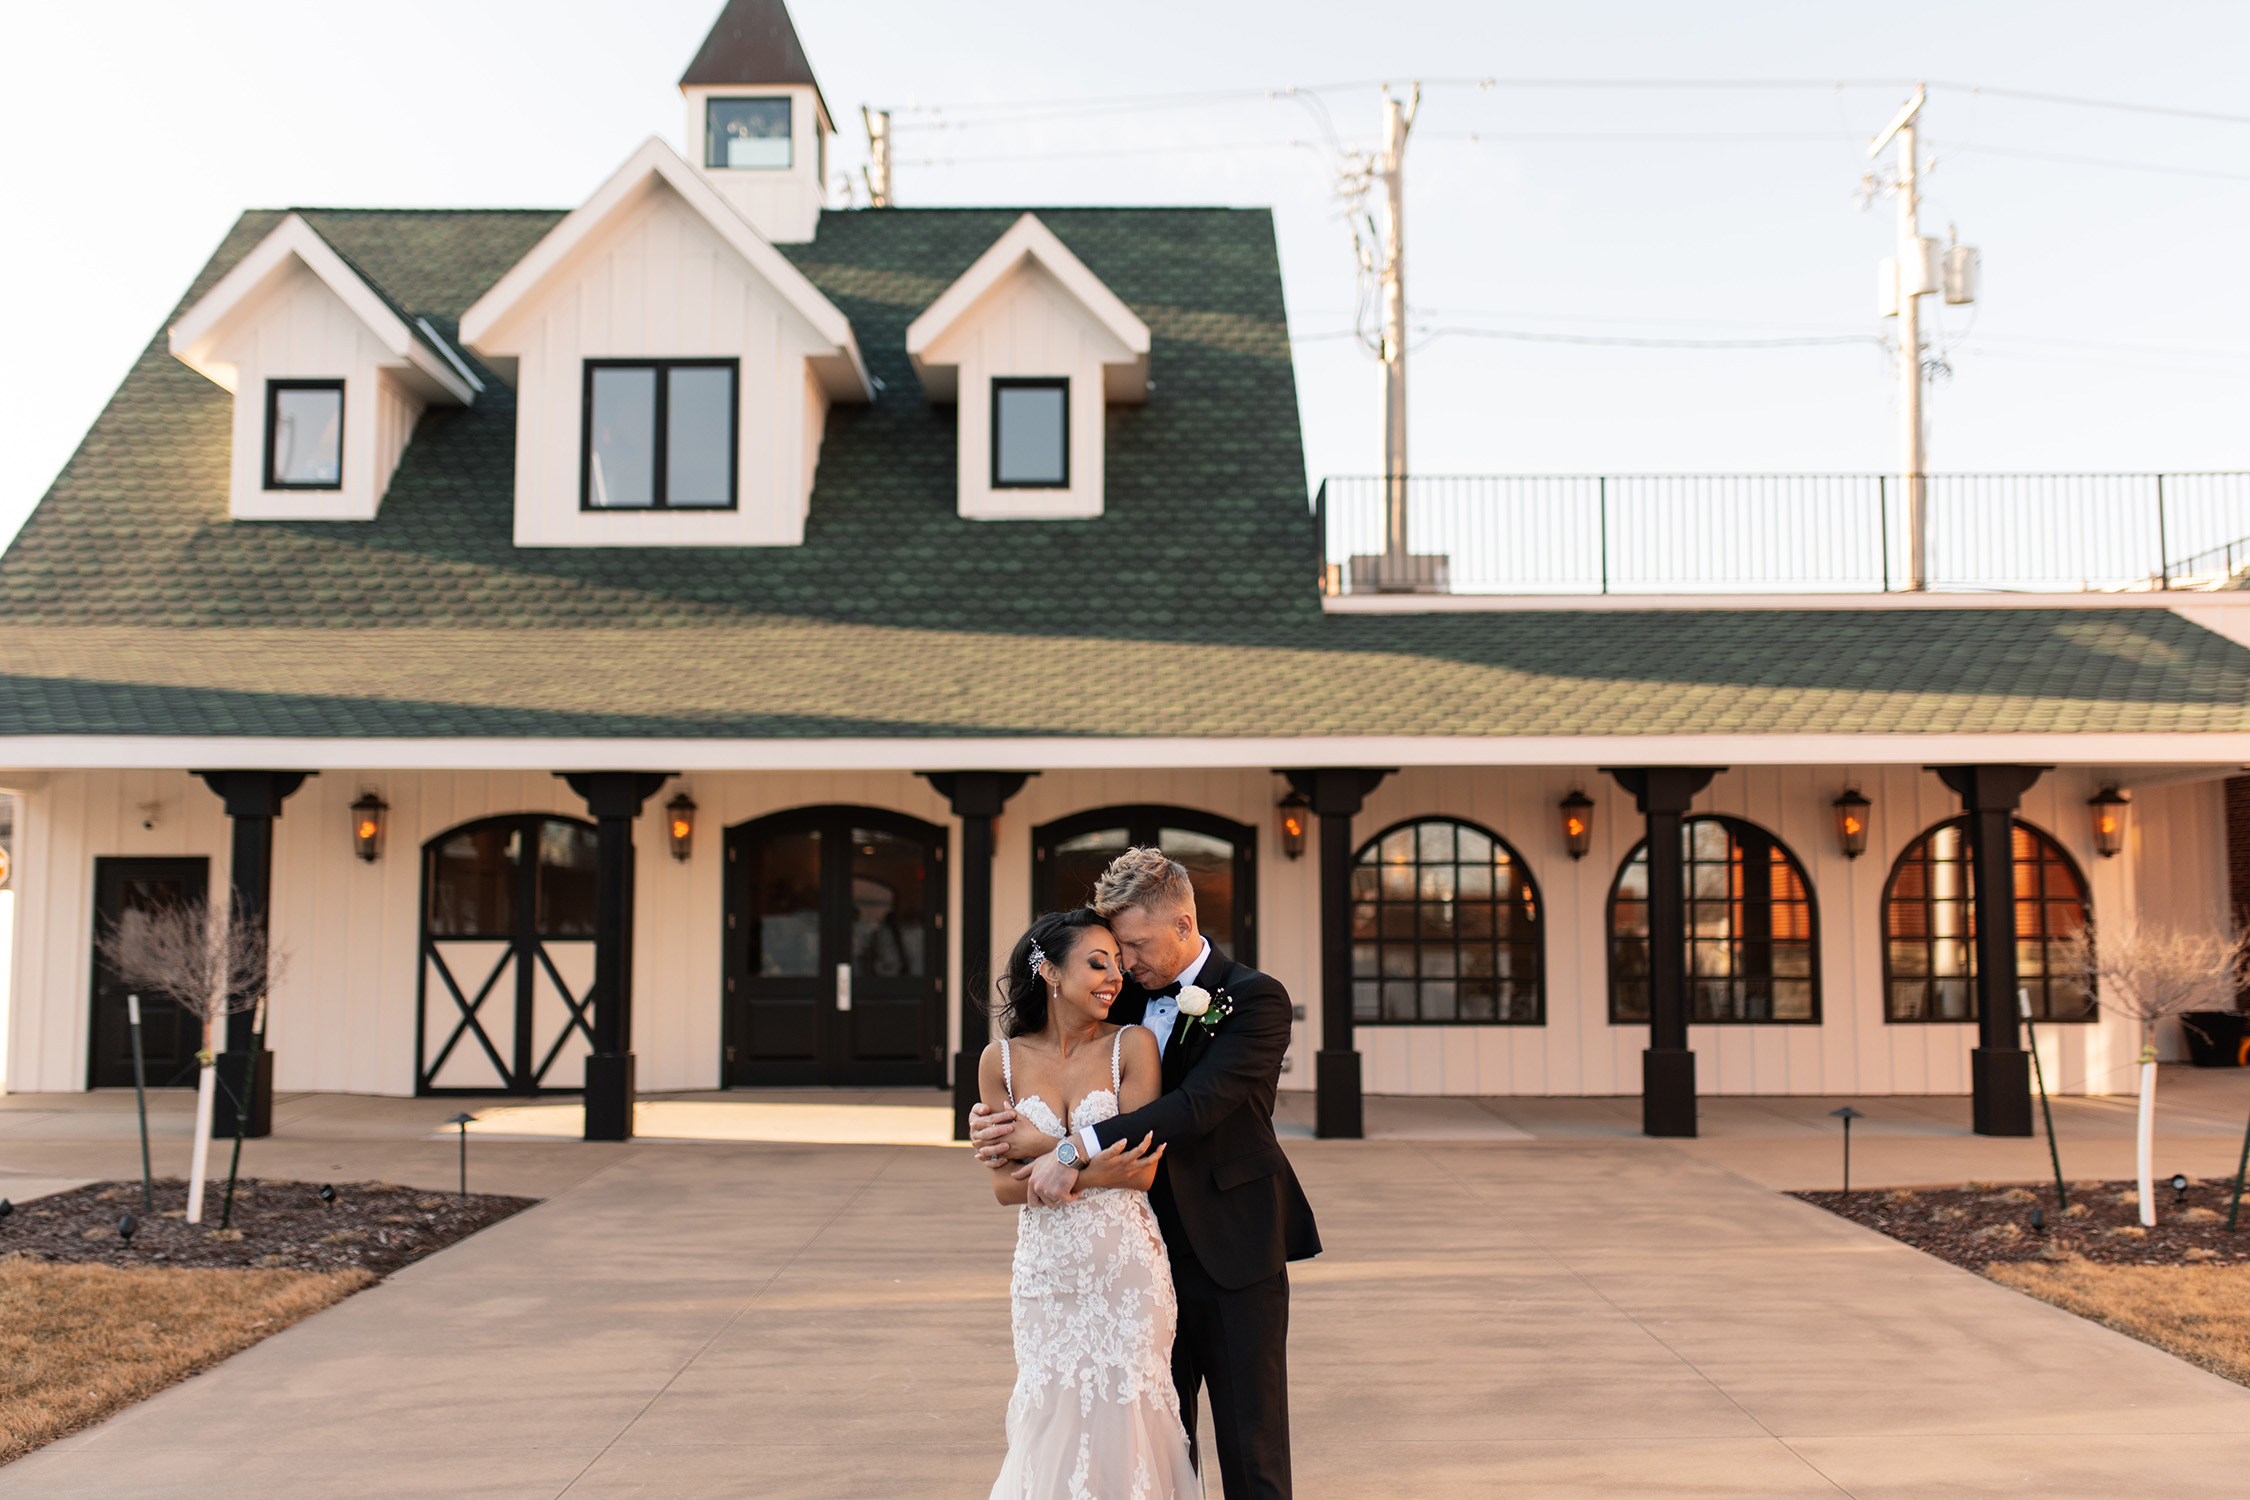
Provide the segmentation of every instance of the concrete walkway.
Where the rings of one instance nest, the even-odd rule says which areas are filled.
[[[1509,1133],[1474,1139],[1288,1143],[1320,1215],[1329,1253],[1297,1269],[1291,1357],[1301,1497],[1618,1496],[2238,1495],[2250,1466],[2250,1391],[1804,1206],[1705,1156],[1723,1132],[1683,1149],[1606,1127],[1580,1103],[1577,1134],[1504,1103]],[[549,1194],[549,1201],[97,1427],[0,1470],[0,1496],[467,1497],[984,1496],[998,1467],[1011,1369],[1005,1286],[1013,1217],[985,1197],[979,1170],[959,1149],[914,1146],[473,1141],[472,1186]],[[454,1102],[311,1098],[285,1102],[280,1134],[251,1148],[258,1173],[449,1184],[454,1144],[431,1132]],[[52,1175],[113,1175],[138,1148],[104,1096],[0,1100],[0,1166]],[[1789,1105],[1763,1138],[1821,1128],[1818,1114]],[[1948,1152],[1971,1151],[1933,1122],[1927,1136]]]

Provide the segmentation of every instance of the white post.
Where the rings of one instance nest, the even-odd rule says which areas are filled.
[[[1385,526],[1384,582],[1395,588],[1411,587],[1408,533],[1406,478],[1408,470],[1405,352],[1406,323],[1403,278],[1403,153],[1419,99],[1418,83],[1405,107],[1386,90],[1384,98],[1384,137],[1380,171],[1385,187],[1386,214],[1382,276],[1383,321]]]
[[[199,1055],[199,1083],[186,1217],[186,1223],[199,1224],[202,1220],[202,1208],[215,1103],[215,1073],[214,1030],[223,1020],[206,1020],[204,1026],[204,1045]]]
[[[871,111],[863,104],[862,113],[869,140],[870,162],[865,173],[872,208],[886,208],[892,206],[891,130],[891,115],[889,111]]]
[[[2139,1220],[2143,1227],[2154,1227],[2156,1223],[2153,1175],[2153,1121],[2157,1068],[2152,1034],[2144,1045],[2140,1066],[2137,1130],[2137,1189]]]
[[[1928,589],[1926,456],[1922,395],[1922,352],[1918,316],[1922,261],[1918,221],[1918,113],[1925,99],[1925,88],[1918,85],[1915,94],[1892,124],[1876,137],[1868,153],[1872,157],[1895,136],[1899,147],[1896,195],[1898,202],[1897,300],[1899,325],[1899,401],[1901,444],[1901,489],[1906,508],[1909,536],[1909,589],[1919,591]]]

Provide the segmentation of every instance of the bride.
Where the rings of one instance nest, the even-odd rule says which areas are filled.
[[[1008,1452],[991,1500],[1186,1500],[1200,1494],[1169,1364],[1178,1310],[1165,1245],[1146,1197],[1163,1152],[1144,1138],[1135,1149],[1114,1145],[1080,1171],[1078,1198],[1054,1207],[1021,1207],[1010,1290],[1018,1375],[1007,1413]],[[1147,1104],[1160,1092],[1160,1058],[1156,1038],[1142,1026],[1111,1026],[1105,1018],[1125,982],[1116,941],[1100,917],[1084,909],[1043,916],[1018,942],[1009,961],[995,1040],[980,1059],[980,1092],[988,1109],[1013,1108],[1044,1133],[1056,1137]],[[1000,1203],[1024,1205],[1026,1183],[1005,1171],[990,1174]]]

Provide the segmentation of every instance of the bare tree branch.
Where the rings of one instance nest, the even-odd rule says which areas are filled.
[[[2077,975],[2099,994],[2101,1005],[2140,1022],[2145,1036],[2163,1019],[2194,1011],[2232,1009],[2236,991],[2250,972],[2250,934],[2239,928],[2193,930],[2139,925],[2097,934],[2089,926],[2061,942],[2058,955],[2064,972]]]
[[[253,916],[230,919],[225,909],[198,899],[149,910],[130,910],[96,936],[99,954],[128,986],[168,997],[207,1023],[234,1012],[251,1009],[280,979],[287,957],[268,945],[263,922]]]

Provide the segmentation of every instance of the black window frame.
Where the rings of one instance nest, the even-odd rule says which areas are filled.
[[[269,491],[335,491],[343,488],[346,427],[346,380],[342,378],[269,378],[266,382],[263,488]],[[332,482],[283,481],[276,476],[275,453],[278,425],[278,394],[286,390],[333,390],[338,396],[337,478]]]
[[[1931,825],[1905,845],[1893,861],[1881,891],[1880,926],[1883,1019],[1886,1025],[1977,1025],[1979,1018],[1978,991],[1975,982],[1974,907],[1968,896],[1973,875],[1965,816],[1954,816]],[[1894,900],[1917,900],[1926,910],[1934,900],[1926,888],[1921,898],[1896,896],[1897,885],[1911,860],[1949,827],[1959,831],[1963,929],[1959,939],[1942,938],[1926,930],[1919,938],[1894,939],[1890,926]],[[2083,1015],[2055,1014],[2054,996],[2058,976],[2049,971],[2053,946],[2067,937],[2050,932],[2046,909],[2058,900],[2042,890],[2032,897],[2017,896],[2019,986],[2033,1002],[2033,1020],[2058,1024],[2089,1024],[2102,1019],[2098,986],[2089,976]],[[2043,857],[2034,864],[2035,871],[2059,866],[2074,883],[2082,930],[2093,925],[2093,894],[2084,870],[2061,841],[2028,820],[2013,818],[2012,830],[2024,834]],[[1967,1013],[1959,1017],[1929,1014],[1931,993],[1925,989],[1924,1015],[1896,1015],[1894,985],[1901,980],[1928,982],[1941,977],[1957,977],[1966,984]],[[1895,975],[1893,963],[1893,941],[1919,942],[1928,955],[1937,941],[1962,941],[1966,956],[1959,976]],[[2023,975],[2021,947],[2030,940],[2041,946],[2041,974]],[[2028,939],[2021,929],[2022,907],[2027,900],[2041,909],[2040,933]],[[1926,868],[1934,862],[1923,852],[1919,862]],[[2022,863],[2011,851],[2012,861],[2020,871]]]
[[[1734,846],[1741,846],[1744,832],[1780,852],[1805,892],[1810,1014],[1802,1017],[1704,1017],[1694,1014],[1696,980],[1692,952],[1695,940],[1692,913],[1688,913],[1688,942],[1682,958],[1688,989],[1688,1025],[1732,1027],[1759,1026],[1816,1027],[1824,1024],[1822,925],[1818,894],[1808,866],[1785,840],[1760,824],[1731,814],[1695,813],[1682,819],[1683,840],[1696,822],[1720,823]],[[1645,836],[1628,849],[1613,875],[1604,909],[1604,934],[1608,1025],[1647,1027],[1649,1016],[1620,1016],[1619,997],[1621,981],[1635,977],[1646,983],[1646,974],[1628,975],[1621,971],[1617,908],[1623,879],[1647,844]],[[1769,926],[1764,936],[1734,932],[1726,941],[1735,948],[1737,965],[1745,944],[1762,943],[1770,950],[1767,972],[1744,974],[1738,967],[1726,977],[1731,981],[1762,977],[1769,985],[1777,979],[1798,977],[1773,973],[1770,960],[1771,946],[1785,940],[1774,937]],[[1693,906],[1693,858],[1683,849],[1685,904]],[[1769,891],[1766,901],[1769,909],[1777,899]],[[1739,899],[1730,895],[1726,899],[1731,906]],[[1739,900],[1747,908],[1748,897]]]
[[[732,512],[739,510],[741,395],[740,360],[734,357],[624,358],[585,358],[582,376],[580,512],[610,515],[627,515],[669,510],[687,514]],[[598,506],[591,501],[591,476],[594,373],[599,369],[648,369],[656,372],[652,441],[652,502],[646,506]],[[727,500],[725,504],[673,505],[668,496],[668,460],[669,372],[676,368],[725,368],[730,375]]]
[[[1361,975],[1356,950],[1352,962],[1352,1025],[1382,1027],[1543,1027],[1548,1024],[1545,904],[1540,881],[1519,849],[1497,832],[1473,820],[1444,813],[1426,813],[1394,822],[1360,844],[1353,854],[1352,871],[1365,867],[1371,854],[1379,856],[1383,842],[1401,829],[1416,829],[1414,871],[1425,868],[1418,829],[1433,823],[1471,831],[1489,840],[1496,851],[1504,853],[1515,873],[1530,890],[1528,902],[1513,896],[1504,901],[1495,893],[1493,907],[1528,905],[1532,937],[1526,942],[1495,934],[1489,940],[1494,947],[1527,947],[1531,950],[1533,1013],[1530,1017],[1423,1017],[1421,985],[1429,980],[1460,982],[1485,977],[1460,975],[1458,961],[1454,975],[1421,974],[1424,946],[1461,948],[1480,939],[1430,937],[1422,934],[1387,938],[1381,935],[1383,907],[1416,909],[1422,904],[1417,877],[1415,898],[1386,900],[1379,894],[1374,902],[1363,901],[1356,888],[1351,897],[1352,948],[1363,946],[1358,927],[1360,907],[1374,907],[1377,930],[1374,946],[1411,944],[1416,954],[1416,1017],[1382,1017],[1380,987],[1388,977],[1382,973],[1379,955],[1374,975]],[[1371,982],[1377,986],[1377,1015],[1360,1014],[1358,986]],[[1452,868],[1461,868],[1457,835]],[[1506,982],[1521,982],[1511,974]],[[1503,976],[1489,976],[1498,984]],[[1382,869],[1379,857],[1373,867]]]
[[[792,95],[750,94],[707,95],[705,103],[706,170],[787,172],[795,169],[794,100]],[[785,107],[789,133],[783,138],[789,142],[789,162],[779,167],[733,167],[722,161],[712,161],[713,147],[719,143],[712,130],[712,109],[714,105],[735,103],[782,103]]]
[[[989,477],[992,490],[1067,491],[1071,486],[1072,453],[1070,416],[1071,402],[1071,377],[1043,377],[995,377],[991,378]],[[1003,481],[1000,476],[999,459],[1001,448],[1001,409],[1000,392],[1004,389],[1056,389],[1062,392],[1062,478],[1057,482]]]

